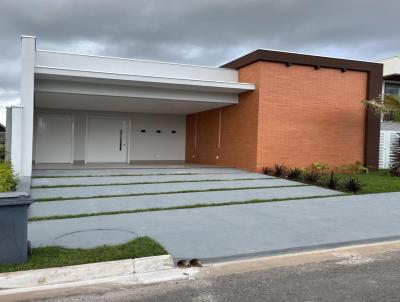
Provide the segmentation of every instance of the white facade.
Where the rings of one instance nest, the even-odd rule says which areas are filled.
[[[384,65],[383,72],[383,76],[385,76],[395,74],[400,74],[400,57],[396,56],[395,56],[393,57],[392,57],[378,61],[377,63],[381,63]]]
[[[58,120],[60,124],[52,126],[48,135],[43,135],[44,140],[40,141],[35,140],[33,157],[36,163],[74,163],[115,162],[154,161],[160,160],[167,161],[185,161],[185,147],[186,119],[184,115],[164,114],[129,113],[103,111],[92,111],[45,109],[38,109],[35,115],[36,133],[35,137],[40,139],[39,130],[40,120],[49,121]],[[63,151],[53,150],[54,140],[64,146]],[[121,144],[121,148],[123,152],[119,152],[120,129],[123,129]],[[69,129],[64,126],[67,120],[71,121]],[[66,151],[71,151],[71,156],[66,156]],[[113,134],[113,128],[117,130]],[[108,152],[110,156],[104,156]],[[46,150],[44,155],[42,150]],[[125,155],[121,160],[121,155]]]
[[[10,154],[16,172],[23,177],[30,177],[32,169],[32,161],[43,163],[133,162],[140,161],[183,161],[185,157],[185,143],[186,115],[202,111],[238,103],[238,93],[256,89],[253,84],[238,82],[238,71],[229,69],[95,56],[53,52],[36,49],[36,37],[22,36],[21,55],[21,104],[10,109],[11,137]]]

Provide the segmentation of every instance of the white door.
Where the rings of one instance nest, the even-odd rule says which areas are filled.
[[[73,157],[72,158],[73,146],[73,117],[62,115],[39,115],[37,119],[36,128],[36,142],[35,159],[36,163],[72,163]]]
[[[87,149],[86,162],[102,162],[106,163],[117,162],[127,162],[128,140],[128,119],[110,118],[89,117],[87,121]]]

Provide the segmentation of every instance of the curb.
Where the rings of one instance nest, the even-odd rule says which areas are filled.
[[[0,273],[0,295],[4,294],[8,294],[9,290],[23,290],[28,288],[32,289],[52,285],[58,285],[66,283],[81,282],[90,282],[113,278],[126,277],[134,278],[138,283],[145,282],[140,276],[147,275],[150,273],[163,272],[170,270],[175,270],[174,262],[170,255],[157,256],[132,259],[95,263],[55,268],[51,268],[16,272]]]

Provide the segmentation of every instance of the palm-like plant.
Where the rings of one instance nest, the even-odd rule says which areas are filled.
[[[367,106],[372,108],[377,114],[382,116],[382,118],[399,121],[400,123],[400,96],[396,95],[384,94],[374,99],[369,100],[365,100],[364,102]]]
[[[392,120],[400,122],[400,96],[396,95],[384,94],[375,99],[369,100],[364,101],[368,107],[372,108],[373,110],[383,118],[387,120]],[[396,142],[391,155],[392,163],[390,167],[390,174],[394,176],[400,176],[400,140]]]

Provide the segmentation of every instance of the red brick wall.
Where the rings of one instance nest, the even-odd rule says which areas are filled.
[[[220,109],[211,110],[187,116],[186,152],[186,161],[192,163],[209,164],[227,166],[233,166],[245,169],[252,170],[256,170],[257,148],[258,103],[258,90],[253,92],[243,93],[240,97],[240,104],[223,107],[221,110],[221,139],[220,148],[218,148],[219,125]],[[249,66],[242,68],[240,74],[240,81],[258,84],[259,80],[259,64],[256,63]],[[197,114],[197,124],[196,135],[197,139],[196,150],[194,147],[194,138],[196,119]]]
[[[187,116],[186,162],[231,166],[259,172],[262,167],[276,163],[284,163],[290,166],[305,167],[314,162],[325,162],[331,165],[339,165],[363,160],[364,147],[365,111],[361,100],[366,98],[368,74],[364,72],[348,71],[343,73],[337,69],[322,68],[316,71],[313,67],[294,65],[288,67],[284,64],[268,62],[257,62],[239,69],[239,80],[256,84],[256,91],[241,94],[237,105],[228,106],[221,109],[221,143],[219,149],[218,144],[220,108]],[[196,136],[196,148],[193,146]]]
[[[366,72],[351,71],[343,72],[337,69],[322,68],[317,70],[310,66],[293,65],[289,67],[283,64],[268,62],[261,62],[259,127],[257,168],[261,169],[265,164],[270,166],[276,163],[284,163],[290,166],[306,167],[315,162],[323,162],[332,165],[340,165],[363,160],[364,152],[365,108],[361,101],[366,98],[368,76]]]

